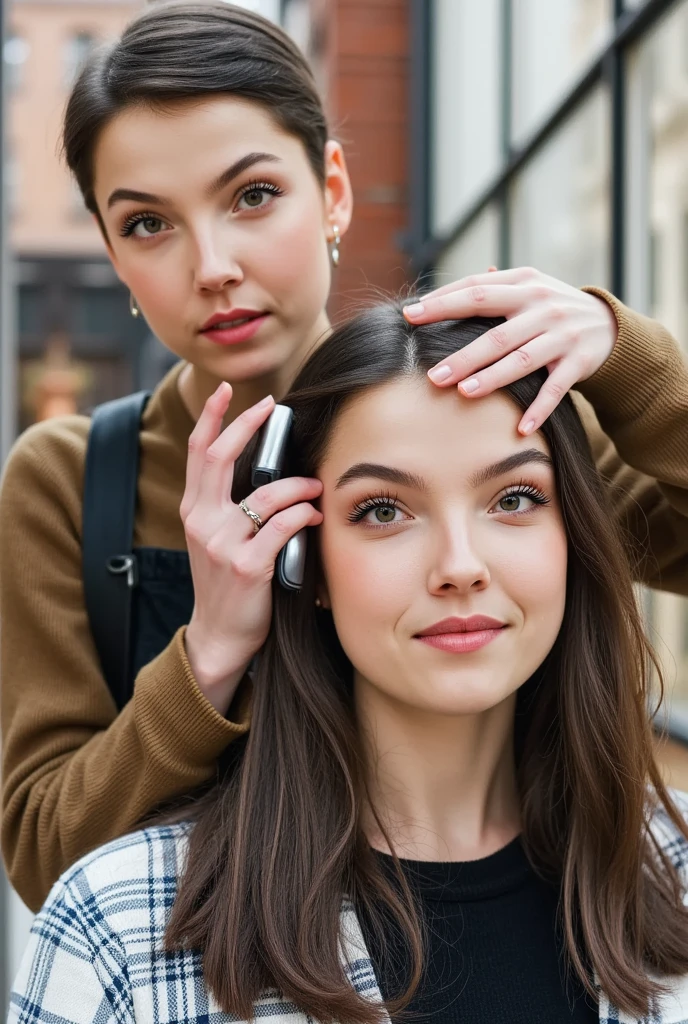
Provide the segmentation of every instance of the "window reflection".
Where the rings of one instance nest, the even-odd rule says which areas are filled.
[[[630,55],[628,82],[628,133],[630,141],[627,164],[628,181],[627,244],[628,302],[666,325],[688,351],[688,179],[686,175],[686,154],[688,150],[688,3],[683,0]],[[688,725],[688,600],[671,595],[651,592],[646,599],[654,640],[663,665],[673,712]]]
[[[434,45],[432,62],[434,106],[433,115],[433,231],[439,235],[450,229],[470,202],[486,187],[499,167],[501,155],[501,115],[499,110],[501,85],[500,50],[500,22],[501,0],[483,0],[467,3],[450,0],[436,0],[434,11]]]
[[[613,0],[513,0],[512,15],[512,50],[513,72],[512,99],[512,137],[519,142],[541,121],[608,38],[611,30]]]
[[[514,182],[511,195],[511,264],[530,265],[575,285],[607,284],[609,273],[609,216],[610,116],[608,95],[601,87],[535,156]]]

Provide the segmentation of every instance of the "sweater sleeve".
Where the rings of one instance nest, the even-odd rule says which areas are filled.
[[[632,551],[636,579],[650,586],[688,596],[688,361],[671,334],[659,324],[628,309],[613,296],[600,288],[584,289],[608,302],[616,316],[620,334],[611,356],[595,375],[578,385],[578,406],[587,430],[597,465],[609,488],[613,507]]]
[[[19,440],[7,464],[0,493],[0,719],[2,727],[2,848],[10,880],[28,906],[36,911],[60,874],[87,851],[127,832],[161,802],[190,791],[212,776],[220,752],[249,726],[225,720],[200,693],[187,659],[181,629],[163,652],[137,675],[132,699],[119,715],[101,672],[84,605],[81,574],[81,499],[88,420],[75,417],[36,425]]]

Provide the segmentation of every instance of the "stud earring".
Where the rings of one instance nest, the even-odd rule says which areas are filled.
[[[320,598],[316,598],[315,600],[315,604],[316,608],[320,608],[322,607],[322,603]]]
[[[340,260],[340,251],[339,247],[341,243],[341,239],[338,226],[333,223],[332,227],[334,235],[330,254],[333,267],[338,267]]]
[[[132,292],[130,292],[129,306],[130,310],[131,316],[135,318],[138,318],[140,314],[140,311]]]

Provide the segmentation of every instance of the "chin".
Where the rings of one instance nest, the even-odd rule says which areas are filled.
[[[414,692],[407,692],[405,702],[427,713],[450,716],[478,715],[489,711],[514,696],[520,684],[511,685],[502,678],[497,679],[481,678],[474,675],[464,681],[455,676],[428,683],[427,677],[423,682],[423,686],[413,687]]]

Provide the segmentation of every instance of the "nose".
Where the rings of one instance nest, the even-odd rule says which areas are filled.
[[[490,573],[486,557],[478,538],[466,524],[458,523],[455,519],[439,532],[435,542],[436,546],[428,576],[428,588],[431,593],[441,595],[452,591],[462,595],[483,590],[490,584]]]
[[[243,268],[226,235],[221,238],[209,230],[197,238],[193,272],[195,289],[201,293],[220,292],[228,286],[240,284],[244,278]]]

